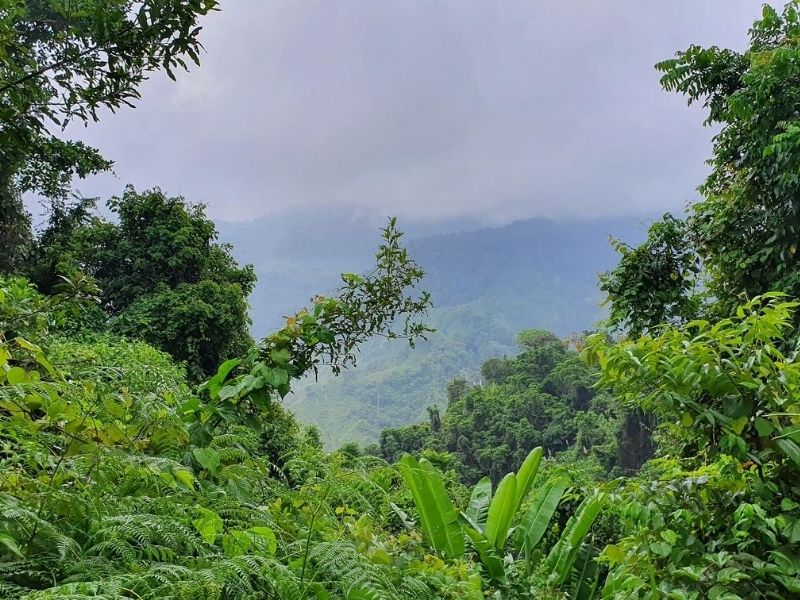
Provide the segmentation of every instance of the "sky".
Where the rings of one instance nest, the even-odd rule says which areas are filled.
[[[144,85],[139,107],[102,118],[101,123],[71,128],[67,133],[95,146],[115,162],[115,172],[75,183],[79,192],[104,198],[120,193],[127,182],[141,188],[159,186],[168,193],[208,204],[208,214],[217,220],[244,220],[300,208],[306,210],[351,209],[356,212],[426,219],[469,217],[497,224],[531,216],[556,218],[641,215],[680,210],[693,200],[704,175],[713,131],[702,127],[703,111],[687,108],[683,97],[660,90],[655,63],[694,43],[744,49],[747,29],[760,12],[760,2],[748,0],[451,0],[221,0],[221,10],[204,19],[202,63],[174,82],[158,74]]]

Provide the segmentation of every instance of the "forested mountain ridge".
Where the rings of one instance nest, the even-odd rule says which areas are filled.
[[[609,242],[609,235],[633,243],[643,237],[644,226],[638,218],[552,221],[547,219],[528,219],[503,226],[427,235],[434,226],[446,231],[466,226],[469,222],[411,223],[411,232],[407,234],[409,251],[426,273],[422,286],[431,293],[433,305],[428,319],[436,331],[414,349],[376,339],[365,345],[356,367],[335,378],[323,373],[318,380],[301,383],[286,401],[301,420],[318,425],[329,448],[354,440],[367,443],[377,441],[381,429],[416,422],[425,416],[426,407],[434,403],[444,407],[446,383],[458,376],[477,382],[481,363],[489,358],[516,353],[515,335],[524,328],[542,328],[564,336],[591,328],[604,316],[596,277],[616,264],[617,254]],[[328,224],[308,218],[309,226],[291,242],[287,232],[296,230],[299,217],[284,216],[264,233],[262,220],[246,223],[221,225],[223,239],[232,243],[234,253],[240,261],[254,264],[259,281],[250,300],[255,332],[266,323],[259,315],[287,314],[289,308],[304,303],[313,292],[333,288],[338,282],[328,274],[344,269],[343,259],[351,259],[349,270],[367,255],[373,235],[367,219],[338,215]],[[258,235],[264,236],[265,243],[257,243]]]

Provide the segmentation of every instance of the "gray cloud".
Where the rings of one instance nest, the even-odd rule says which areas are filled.
[[[174,83],[159,75],[145,85],[141,106],[109,117],[84,131],[71,130],[116,161],[116,177],[106,175],[76,184],[83,193],[109,196],[129,181],[141,188],[155,186],[208,204],[211,216],[226,219],[246,219],[297,206],[350,206],[369,211],[420,217],[479,215],[493,222],[531,216],[611,215],[648,213],[685,206],[703,177],[712,132],[701,127],[701,113],[687,109],[682,98],[661,91],[653,64],[692,43],[744,47],[747,28],[760,12],[760,2],[746,0],[517,0],[505,2],[330,0],[230,0],[206,20],[203,64]]]

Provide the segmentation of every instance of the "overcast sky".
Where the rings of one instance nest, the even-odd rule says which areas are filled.
[[[478,216],[495,223],[534,215],[551,217],[649,214],[684,207],[703,177],[712,131],[703,128],[701,111],[687,109],[681,97],[661,91],[654,63],[693,43],[744,48],[747,29],[760,12],[760,2],[748,0],[465,0],[321,1],[221,0],[222,10],[205,19],[203,63],[174,83],[159,75],[145,85],[140,105],[70,134],[95,145],[116,162],[116,176],[104,175],[75,185],[83,193],[105,197],[120,192],[126,182],[143,188],[160,185],[165,191],[208,204],[212,218],[247,219],[294,207],[352,207],[371,212],[415,217]]]

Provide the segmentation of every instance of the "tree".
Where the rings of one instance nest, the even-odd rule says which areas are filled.
[[[667,216],[651,228],[647,242],[634,249],[617,244],[623,255],[620,265],[601,280],[611,306],[611,325],[629,328],[635,336],[661,322],[679,323],[710,310],[712,318],[726,316],[744,300],[775,290],[800,296],[800,256],[797,251],[800,234],[800,54],[800,4],[796,0],[788,3],[781,14],[765,3],[761,17],[750,30],[750,46],[742,53],[714,46],[707,48],[692,46],[656,66],[663,74],[661,82],[664,89],[686,95],[689,104],[700,102],[707,111],[706,124],[720,129],[713,139],[710,174],[699,189],[702,199],[690,207],[686,222]],[[699,276],[709,305],[701,306],[694,291]]]
[[[485,385],[468,386],[464,380],[456,379],[448,387],[450,401],[443,415],[434,407],[428,407],[428,420],[418,424],[383,430],[380,437],[380,454],[387,460],[396,461],[406,452],[422,457],[427,452],[448,452],[458,459],[456,471],[463,482],[471,484],[487,473],[496,484],[499,476],[510,470],[518,468],[532,448],[541,445],[549,456],[567,452],[574,456],[576,449],[598,461],[598,470],[610,471],[624,462],[618,454],[618,436],[627,411],[608,393],[596,394],[593,387],[598,373],[588,366],[554,334],[539,330],[527,330],[519,335],[521,352],[514,358],[488,359],[481,368]],[[648,456],[625,457],[625,464],[639,466]]]
[[[603,364],[600,386],[612,388],[627,402],[660,416],[657,461],[646,481],[632,481],[619,503],[630,503],[624,513],[646,515],[646,519],[632,518],[621,547],[610,553],[620,597],[646,597],[645,589],[659,597],[763,597],[763,590],[775,591],[775,597],[794,598],[799,592],[800,563],[782,557],[800,542],[800,522],[797,515],[800,498],[800,408],[796,392],[800,384],[800,362],[795,351],[784,352],[789,338],[795,334],[797,302],[787,300],[783,294],[775,293],[757,297],[737,309],[732,317],[713,322],[700,320],[678,327],[665,327],[658,337],[646,337],[610,344],[600,335],[589,337],[587,356]]]
[[[721,127],[714,139],[710,174],[700,189],[703,199],[692,207],[689,223],[698,251],[708,270],[710,292],[729,307],[736,306],[741,295],[750,298],[771,290],[797,294],[800,290],[800,273],[798,269],[797,242],[800,229],[800,126],[799,58],[800,26],[797,1],[787,4],[782,15],[765,3],[761,20],[755,22],[750,31],[750,47],[742,54],[716,47],[704,48],[693,46],[656,66],[664,73],[661,81],[665,89],[677,91],[688,97],[689,103],[701,101],[708,110],[707,124]]]
[[[29,221],[20,199],[22,193],[32,191],[53,198],[65,197],[73,176],[82,177],[111,168],[111,162],[103,158],[98,151],[78,141],[65,141],[53,133],[53,128],[63,128],[74,119],[84,123],[99,120],[103,108],[113,110],[132,105],[139,97],[138,88],[150,73],[164,68],[173,79],[175,69],[187,67],[187,59],[198,64],[200,47],[198,19],[216,8],[217,0],[131,0],[46,2],[39,0],[9,0],[0,11],[0,242],[5,250],[0,256],[0,272],[7,272],[20,267],[29,241]]]
[[[647,240],[642,244],[634,248],[616,240],[612,242],[621,255],[619,265],[600,277],[600,289],[607,294],[606,303],[610,306],[608,324],[613,328],[626,330],[631,336],[637,336],[664,323],[686,321],[697,315],[700,303],[700,294],[696,291],[700,270],[700,260],[692,244],[687,223],[667,213],[649,228]]]
[[[82,200],[70,206],[55,202],[49,225],[39,239],[30,270],[31,277],[43,292],[49,293],[60,277],[85,272],[94,277],[102,291],[101,302],[109,318],[108,325],[117,333],[144,340],[169,353],[177,360],[186,362],[190,377],[196,382],[212,374],[222,361],[244,353],[250,344],[247,298],[254,286],[255,276],[251,266],[239,267],[227,246],[216,243],[217,233],[213,222],[205,217],[203,205],[189,205],[182,197],[169,197],[157,189],[139,193],[129,185],[122,196],[108,201],[108,207],[118,218],[117,222],[104,221],[92,211],[93,201]]]

